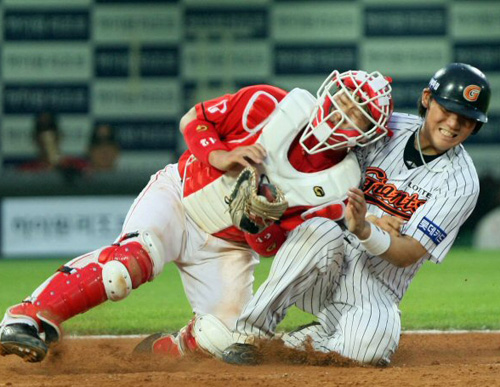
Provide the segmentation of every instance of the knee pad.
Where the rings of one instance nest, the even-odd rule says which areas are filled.
[[[151,280],[153,279],[162,272],[164,265],[164,258],[165,254],[164,250],[163,245],[158,236],[154,232],[147,230],[139,230],[139,231],[127,234],[120,239],[120,244],[127,243],[137,242],[145,249],[149,256],[152,262],[153,267]]]
[[[110,301],[118,301],[127,297],[130,293],[133,286],[128,269],[123,263],[114,260],[104,264],[102,271],[102,279],[107,297]]]
[[[222,359],[222,353],[227,347],[233,343],[232,333],[217,317],[207,314],[205,315],[197,316],[195,319],[192,334],[195,339],[197,344],[200,349],[219,359]]]
[[[134,289],[146,282],[153,280],[161,271],[163,267],[163,248],[159,239],[156,235],[148,231],[139,231],[132,233],[126,234],[119,242],[102,250],[99,255],[98,261],[103,265],[102,272],[102,278],[108,300],[116,301],[123,299]]]
[[[222,360],[222,353],[227,347],[233,343],[231,331],[215,316],[206,314],[207,315],[197,315],[184,327],[174,334],[165,335],[159,334],[147,338],[141,346],[148,352],[167,355],[171,357],[181,357],[187,354],[199,351]]]

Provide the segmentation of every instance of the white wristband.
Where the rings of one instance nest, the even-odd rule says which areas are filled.
[[[366,222],[370,225],[371,231],[370,236],[364,240],[360,240],[366,251],[372,255],[377,256],[381,255],[386,252],[389,248],[391,243],[391,239],[390,234],[384,231],[375,225],[370,222]]]

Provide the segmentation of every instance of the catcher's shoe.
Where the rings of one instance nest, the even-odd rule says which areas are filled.
[[[262,356],[257,347],[253,345],[249,344],[235,343],[230,346],[224,350],[222,357],[223,361],[230,364],[239,365],[259,365],[262,361]]]
[[[147,337],[137,345],[134,349],[133,353],[148,354],[155,354],[166,355],[173,358],[178,358],[182,357],[183,353],[179,345],[178,338],[178,332],[170,334],[166,333],[156,333],[151,335]]]
[[[0,354],[3,356],[13,354],[18,356],[29,362],[39,362],[43,360],[48,352],[48,348],[44,341],[39,336],[36,328],[28,324],[20,323],[15,323],[3,327],[1,331],[0,340]]]

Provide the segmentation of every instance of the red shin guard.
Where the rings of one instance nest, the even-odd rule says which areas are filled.
[[[64,321],[77,314],[82,313],[102,303],[107,299],[101,275],[102,270],[100,264],[92,263],[83,268],[71,268],[63,266],[48,282],[41,292],[33,299],[11,307],[8,311],[10,316],[29,317],[36,322],[41,332],[46,331],[46,342],[58,341],[61,334],[60,324]]]
[[[138,242],[132,242],[122,245],[117,244],[104,249],[99,253],[98,262],[92,262],[81,268],[62,266],[54,276],[50,278],[41,290],[37,290],[30,299],[12,307],[8,310],[8,314],[13,317],[27,317],[32,319],[38,326],[40,332],[45,332],[47,343],[58,341],[61,335],[61,323],[78,314],[83,313],[107,300],[108,298],[103,280],[103,268],[108,262],[117,261],[125,266],[129,274],[134,289],[151,279],[153,275],[153,265],[149,255]]]

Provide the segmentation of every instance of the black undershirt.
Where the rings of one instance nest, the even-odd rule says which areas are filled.
[[[415,136],[418,131],[417,129],[410,137],[405,147],[403,159],[408,169],[412,169],[423,165],[422,159],[419,152],[415,147]],[[441,155],[423,155],[424,160],[427,164],[440,156]]]

